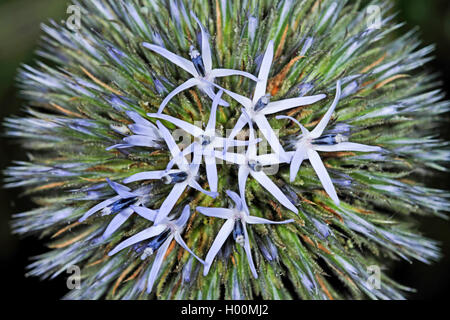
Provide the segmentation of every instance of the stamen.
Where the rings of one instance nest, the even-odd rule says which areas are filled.
[[[348,141],[348,137],[345,136],[341,134],[337,134],[335,138],[335,139],[337,143],[346,142]]]
[[[259,162],[254,160],[250,160],[249,162],[248,160],[248,166],[254,171],[258,172],[262,170],[262,166]]]
[[[191,61],[193,62],[194,66],[200,76],[205,77],[206,74],[204,65],[202,57],[198,50],[196,50],[192,45],[190,48],[190,53]]]
[[[156,251],[158,250],[163,243],[168,237],[170,233],[170,230],[166,230],[166,231],[158,235],[151,239],[147,246],[144,250],[143,254],[141,255],[141,259],[143,260],[150,256]]]
[[[329,135],[324,135],[312,141],[312,144],[319,145],[334,145],[339,143],[344,142],[348,140],[347,137],[344,136],[340,134],[327,134]]]
[[[182,182],[186,180],[188,176],[188,173],[181,171],[183,172],[171,173],[166,175],[161,178],[161,181],[165,184],[173,184]]]
[[[236,242],[240,245],[243,246],[245,241],[244,233],[243,231],[243,227],[242,223],[240,219],[236,219],[235,221],[235,225],[233,231],[233,237]]]
[[[212,140],[212,138],[210,136],[206,135],[202,135],[201,138],[201,144],[202,146],[206,146],[210,144]]]
[[[131,205],[136,203],[138,199],[138,197],[132,197],[134,198],[120,199],[118,200],[102,210],[103,215],[114,214],[118,212]]]
[[[269,104],[271,95],[269,94],[265,94],[267,95],[262,96],[257,102],[254,107],[254,111],[259,111],[263,109]]]

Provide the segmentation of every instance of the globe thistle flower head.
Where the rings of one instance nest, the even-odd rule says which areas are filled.
[[[397,259],[430,263],[440,258],[438,243],[421,235],[414,217],[420,215],[444,217],[449,210],[449,194],[423,183],[422,175],[445,169],[450,157],[448,143],[436,137],[438,120],[449,108],[434,76],[420,68],[431,59],[432,46],[420,48],[415,32],[399,33],[389,2],[379,2],[380,28],[369,25],[366,4],[327,0],[231,1],[139,1],[86,0],[73,2],[82,12],[82,26],[75,31],[53,22],[43,27],[44,35],[35,66],[23,66],[18,77],[22,95],[27,104],[24,117],[9,117],[5,123],[7,135],[19,139],[30,157],[5,169],[6,187],[22,187],[38,205],[36,209],[13,216],[12,231],[21,235],[38,235],[49,239],[49,251],[38,256],[28,268],[28,275],[52,279],[74,266],[81,268],[80,289],[67,292],[66,299],[251,299],[258,297],[265,299],[404,299],[409,288],[389,277],[389,266]],[[374,269],[379,281],[371,283]]]

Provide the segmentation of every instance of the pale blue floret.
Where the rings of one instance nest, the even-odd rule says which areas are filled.
[[[258,274],[253,261],[246,224],[284,224],[293,222],[293,219],[278,222],[250,215],[244,198],[239,197],[239,195],[232,191],[229,190],[225,191],[235,204],[235,208],[219,208],[197,207],[196,210],[206,216],[222,218],[227,220],[223,225],[216,237],[206,257],[204,265],[204,275],[207,275],[214,259],[221,248],[231,233],[233,233],[234,240],[239,244],[243,246],[246,253],[250,268],[252,273],[255,278],[258,278]]]
[[[117,196],[104,200],[86,212],[79,220],[79,222],[83,222],[92,215],[101,210],[103,215],[111,215],[115,214],[115,216],[109,224],[104,232],[103,236],[104,240],[110,236],[125,223],[128,218],[135,212],[132,207],[134,205],[136,206],[145,203],[149,196],[149,186],[143,187],[133,191],[129,188],[125,186],[107,179],[106,179],[111,188],[117,193]]]
[[[203,264],[205,262],[192,252],[183,239],[181,234],[190,216],[190,212],[189,205],[186,205],[183,210],[179,218],[176,221],[173,216],[161,219],[151,227],[146,229],[127,239],[119,244],[107,254],[111,256],[115,254],[127,247],[150,239],[147,244],[140,259],[144,259],[156,252],[155,258],[148,276],[147,287],[148,294],[152,291],[153,285],[157,277],[165,255],[171,242],[175,239],[176,242],[191,254],[199,261]],[[134,207],[133,209],[143,216],[148,216],[152,221],[156,213],[154,211],[144,207]]]
[[[296,177],[303,160],[309,159],[311,164],[318,176],[325,190],[335,203],[337,205],[339,205],[339,200],[337,194],[330,177],[317,151],[329,152],[346,151],[371,152],[381,151],[382,149],[376,146],[369,146],[356,143],[348,142],[346,137],[340,134],[332,135],[322,135],[338,103],[341,96],[341,83],[339,79],[336,85],[336,95],[332,104],[315,128],[311,132],[302,125],[294,118],[286,116],[277,116],[276,119],[289,119],[293,121],[300,127],[302,132],[295,146],[295,151],[287,153],[291,156],[290,167],[290,181],[292,182]]]
[[[266,50],[261,64],[257,83],[253,95],[253,100],[225,89],[223,91],[244,107],[249,117],[247,117],[243,114],[239,117],[228,139],[233,139],[244,127],[247,124],[251,121],[255,123],[270,145],[274,153],[280,154],[280,157],[285,157],[285,152],[279,141],[278,137],[270,125],[266,117],[268,115],[276,113],[297,107],[312,104],[327,97],[323,94],[312,96],[292,98],[270,102],[270,95],[266,91],[267,83],[274,53],[273,42],[271,39]]]
[[[211,50],[209,42],[209,37],[204,28],[196,16],[191,11],[191,14],[198,24],[201,30],[201,37],[202,53],[200,54],[195,48],[191,47],[190,51],[191,61],[177,55],[160,46],[144,42],[142,45],[146,48],[155,52],[166,58],[192,75],[193,77],[188,80],[173,90],[162,102],[159,107],[158,113],[162,113],[165,107],[174,96],[183,91],[192,87],[196,86],[205,93],[212,99],[214,99],[215,95],[212,83],[213,83],[215,78],[236,75],[240,75],[251,79],[258,82],[257,78],[249,73],[243,71],[228,69],[212,69],[212,61]],[[220,100],[219,104],[222,106],[226,106],[230,105],[226,101]]]

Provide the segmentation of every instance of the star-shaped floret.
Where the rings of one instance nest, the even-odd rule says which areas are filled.
[[[287,99],[270,102],[270,95],[266,93],[267,82],[273,58],[273,41],[270,40],[261,64],[258,78],[259,80],[256,84],[252,100],[243,96],[225,89],[224,90],[228,95],[234,99],[244,107],[251,120],[256,124],[269,143],[274,153],[278,153],[282,157],[286,155],[281,145],[277,136],[266,118],[266,115],[277,113],[289,109],[301,106],[312,104],[325,98],[327,95],[321,94],[312,96]],[[234,127],[228,139],[233,139],[249,121],[247,117],[241,114]]]
[[[180,156],[184,157],[196,150],[201,152],[204,159],[206,169],[207,177],[211,192],[217,192],[217,183],[218,183],[216,162],[215,149],[225,147],[225,143],[228,147],[233,146],[245,146],[252,142],[244,141],[240,140],[226,141],[227,139],[216,134],[216,118],[217,108],[223,92],[223,90],[219,90],[214,99],[211,109],[210,117],[207,125],[204,130],[194,125],[174,117],[168,115],[153,113],[148,115],[148,116],[165,120],[172,123],[195,137],[196,141],[184,149]],[[177,158],[173,158],[168,165],[166,170],[171,169]]]
[[[247,148],[246,155],[226,152],[224,155],[222,152],[216,151],[216,156],[232,163],[239,165],[238,176],[239,189],[242,198],[245,199],[245,193],[246,181],[249,175],[250,175],[256,180],[284,206],[294,212],[298,214],[298,209],[294,205],[271,179],[264,173],[263,168],[264,166],[277,165],[286,162],[284,158],[281,158],[279,154],[274,153],[259,155],[257,155],[257,146],[254,144],[250,144]],[[249,133],[250,142],[255,140],[253,126],[250,120],[249,124],[250,128]],[[248,116],[245,110],[242,111],[244,115]]]
[[[122,242],[107,254],[111,256],[127,247],[144,241],[150,239],[146,245],[146,246],[140,259],[145,259],[156,251],[157,252],[150,271],[148,279],[147,288],[148,293],[152,292],[153,285],[157,277],[165,255],[173,239],[199,261],[204,265],[204,261],[194,254],[184,241],[181,234],[190,216],[190,210],[189,205],[186,205],[183,210],[179,218],[176,220],[172,217],[165,218],[154,224],[153,226],[142,231]],[[150,221],[155,215],[154,211],[144,207],[133,207],[133,209],[144,217],[149,217]]]
[[[117,193],[117,195],[101,202],[90,209],[79,219],[79,222],[83,222],[95,213],[101,210],[103,215],[110,215],[115,214],[115,217],[111,221],[103,234],[103,239],[107,238],[111,235],[132,215],[134,211],[131,206],[134,205],[141,205],[148,197],[149,188],[145,186],[134,191],[127,187],[118,183],[114,182],[107,178],[106,180],[111,188]]]
[[[346,137],[340,134],[322,135],[338,103],[341,95],[341,86],[339,80],[336,86],[336,96],[331,106],[317,125],[311,132],[307,129],[294,118],[286,116],[277,116],[278,119],[288,118],[298,124],[301,129],[302,133],[295,145],[295,152],[288,152],[292,157],[290,165],[290,181],[292,182],[296,177],[303,160],[309,159],[311,164],[318,176],[325,190],[335,203],[339,206],[339,200],[335,189],[323,163],[317,151],[331,152],[342,151],[374,152],[383,150],[380,147],[348,142]]]
[[[137,181],[146,180],[160,179],[167,184],[173,184],[174,186],[169,194],[161,206],[156,222],[165,217],[169,214],[183,192],[189,186],[214,198],[217,196],[217,193],[204,190],[196,180],[198,176],[198,172],[201,159],[201,152],[194,152],[194,157],[192,162],[190,163],[186,160],[167,128],[158,121],[157,120],[157,125],[161,134],[164,139],[175,162],[179,169],[149,171],[145,172],[140,172],[124,179],[124,183],[129,183]]]
[[[250,215],[244,199],[234,192],[227,189],[226,194],[232,199],[235,204],[235,208],[219,208],[197,207],[197,211],[207,216],[228,219],[223,225],[216,237],[206,257],[204,265],[204,275],[207,275],[214,259],[220,249],[231,233],[233,233],[233,237],[236,242],[244,247],[246,253],[250,268],[255,278],[259,278],[252,258],[249,238],[248,236],[246,224],[284,224],[293,222],[293,219],[278,222]]]
[[[240,75],[251,79],[258,82],[257,78],[249,73],[243,71],[228,69],[212,69],[212,59],[211,50],[209,42],[209,37],[204,28],[196,16],[191,12],[192,15],[197,22],[201,30],[201,47],[202,55],[191,45],[190,52],[191,61],[177,55],[160,46],[144,42],[143,46],[161,55],[191,74],[193,77],[174,89],[162,102],[157,113],[162,113],[162,112],[169,101],[177,94],[191,87],[196,86],[205,93],[213,100],[215,95],[212,83],[213,83],[215,78],[236,75]],[[220,100],[219,104],[223,106],[229,106],[226,101]]]

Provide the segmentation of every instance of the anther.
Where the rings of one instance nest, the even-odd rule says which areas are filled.
[[[143,260],[150,256],[156,251],[158,250],[163,243],[168,237],[171,231],[167,230],[166,231],[158,235],[151,239],[147,246],[144,250],[143,254],[141,255],[141,259]]]
[[[244,245],[245,241],[243,227],[242,223],[240,219],[236,219],[233,231],[233,237],[236,242],[237,243],[242,246]]]
[[[206,74],[204,65],[202,57],[198,50],[196,50],[192,45],[190,48],[190,52],[189,54],[193,63],[195,68],[200,76],[205,77]]]
[[[262,166],[259,162],[254,160],[250,160],[249,162],[248,160],[248,166],[254,171],[258,172],[262,170]]]
[[[334,145],[343,142],[348,141],[348,138],[340,134],[327,134],[329,135],[324,135],[312,141],[312,144],[319,145]]]
[[[271,95],[269,94],[265,94],[267,95],[262,96],[257,102],[254,107],[254,111],[259,111],[263,109],[269,104]]]
[[[188,176],[189,175],[185,172],[181,171],[181,172],[172,173],[164,175],[161,179],[161,181],[165,184],[173,184],[182,182],[186,180]]]

